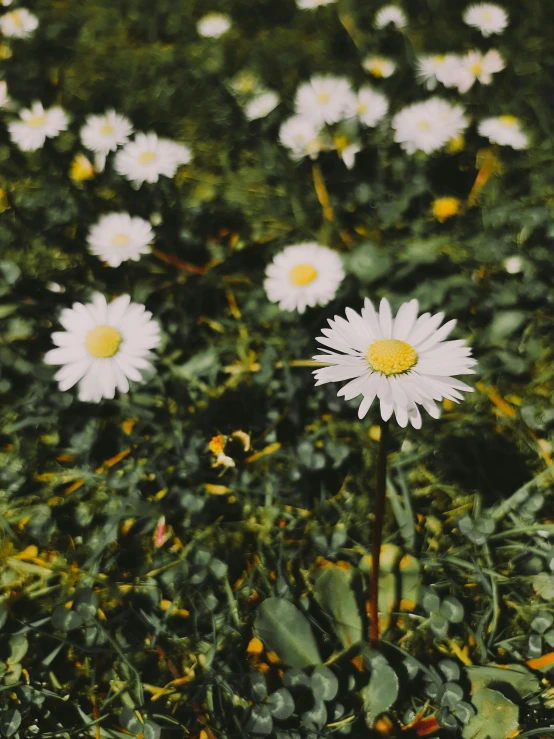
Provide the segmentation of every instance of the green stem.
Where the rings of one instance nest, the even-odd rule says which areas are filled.
[[[381,430],[377,474],[375,510],[375,521],[372,539],[372,563],[370,593],[370,641],[372,646],[376,647],[379,642],[379,617],[378,602],[379,580],[379,568],[386,495],[386,471],[389,429],[387,421],[381,421]]]

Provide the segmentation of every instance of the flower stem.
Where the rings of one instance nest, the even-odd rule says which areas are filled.
[[[375,509],[375,520],[372,541],[372,561],[370,595],[370,642],[373,647],[377,647],[379,642],[379,619],[378,602],[379,580],[379,569],[383,526],[386,494],[386,470],[389,430],[387,421],[381,421],[381,431],[379,447]]]

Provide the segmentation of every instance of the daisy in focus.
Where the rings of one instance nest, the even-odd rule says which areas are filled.
[[[492,80],[492,75],[505,69],[505,63],[499,52],[495,49],[491,49],[484,55],[478,50],[469,51],[460,61],[461,66],[455,87],[456,86],[460,93],[465,93],[471,88],[476,80],[483,84],[491,84]]]
[[[34,31],[38,28],[39,22],[37,17],[25,8],[21,8],[8,12],[0,17],[0,31],[5,37],[10,38],[24,39],[33,35]]]
[[[315,9],[315,8],[331,4],[337,1],[335,0],[296,0],[297,7],[300,9]]]
[[[297,113],[304,118],[310,119],[320,126],[324,124],[332,124],[341,120],[352,106],[353,94],[350,84],[346,78],[330,76],[316,76],[311,78],[309,82],[301,85],[297,91],[295,101]]]
[[[378,56],[369,56],[362,63],[363,68],[373,76],[379,78],[388,78],[396,71],[396,64],[390,59]]]
[[[81,139],[84,146],[97,154],[97,169],[103,169],[105,158],[110,151],[115,151],[118,147],[127,143],[133,131],[131,122],[123,115],[116,113],[114,109],[109,109],[102,115],[91,115],[86,118],[86,122],[80,132]]]
[[[340,256],[335,252],[314,242],[309,242],[287,247],[278,254],[266,270],[264,285],[268,298],[272,302],[277,302],[282,310],[304,313],[307,307],[322,306],[327,304],[335,295],[344,277],[344,270]]]
[[[504,31],[508,24],[508,14],[502,7],[492,3],[479,3],[467,7],[463,15],[463,20],[466,24],[478,29],[485,38],[493,34],[500,34]]]
[[[54,107],[45,110],[40,102],[34,102],[30,109],[24,109],[20,111],[20,120],[8,124],[8,128],[12,141],[23,151],[34,151],[43,147],[47,138],[54,138],[62,131],[66,130],[69,122],[66,114],[61,107]]]
[[[206,15],[199,20],[197,24],[197,31],[200,36],[207,38],[218,38],[227,32],[231,26],[231,20],[228,15],[214,12]]]
[[[383,94],[373,89],[369,86],[363,86],[354,97],[352,101],[352,108],[350,112],[350,116],[356,116],[363,125],[370,127],[374,127],[388,112],[389,104],[387,97]]]
[[[521,129],[520,122],[517,117],[509,115],[504,115],[494,118],[489,118],[480,122],[478,126],[478,131],[479,135],[488,138],[491,143],[507,146],[520,150],[526,148],[529,143],[529,138]]]
[[[279,95],[272,91],[266,91],[256,96],[248,102],[245,108],[245,117],[249,120],[255,120],[265,117],[276,108],[280,101]]]
[[[407,26],[407,18],[402,9],[395,5],[388,5],[382,7],[377,13],[374,20],[374,27],[377,29],[382,29],[390,24],[394,25],[396,29],[401,29]]]
[[[405,428],[409,422],[417,430],[422,424],[419,406],[435,419],[441,414],[436,402],[446,399],[456,402],[463,399],[460,391],[473,392],[472,388],[453,376],[475,373],[472,368],[476,363],[464,340],[445,341],[457,322],[452,320],[439,327],[445,317],[443,312],[433,315],[425,313],[418,317],[418,300],[403,303],[394,319],[388,300],[382,299],[378,313],[374,308],[370,300],[366,298],[361,315],[350,308],[346,308],[346,320],[338,316],[328,321],[330,328],[322,329],[323,336],[316,338],[319,343],[331,349],[324,349],[324,354],[314,356],[313,360],[331,365],[314,371],[316,385],[349,380],[337,393],[347,400],[363,395],[358,411],[359,419],[365,418],[375,398],[379,399],[381,416],[385,422],[394,414],[399,425]]]
[[[157,182],[160,176],[173,177],[179,165],[188,163],[192,157],[190,150],[186,146],[170,140],[160,138],[154,133],[138,133],[133,141],[129,142],[116,154],[115,163],[115,170],[132,182],[138,189],[144,182],[153,183]]]
[[[71,309],[67,308],[62,311],[60,321],[65,331],[52,333],[52,340],[58,347],[45,354],[45,363],[53,365],[63,365],[55,376],[61,391],[65,391],[79,383],[79,399],[83,401],[98,402],[103,398],[114,398],[116,390],[125,393],[129,391],[129,380],[142,382],[141,370],[152,370],[149,360],[152,350],[160,344],[159,326],[142,304],[131,303],[130,295],[122,295],[107,305],[105,297],[97,292],[89,304],[74,303]]]
[[[90,230],[87,241],[90,252],[104,261],[112,267],[117,267],[123,262],[129,260],[138,261],[143,254],[151,253],[150,245],[154,239],[154,234],[149,222],[139,217],[132,216],[127,213],[113,213],[103,216]]]
[[[449,140],[453,139],[465,130],[469,123],[461,106],[453,105],[442,99],[435,97],[424,102],[412,104],[401,110],[393,118],[392,125],[395,132],[394,139],[406,151],[410,154],[420,150],[428,154],[443,148]]]
[[[279,134],[279,140],[282,145],[288,149],[290,158],[294,160],[299,160],[307,156],[315,159],[323,147],[319,137],[321,127],[312,120],[299,115],[290,118],[282,124]]]

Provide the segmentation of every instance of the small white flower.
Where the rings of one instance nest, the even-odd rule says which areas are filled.
[[[353,168],[355,163],[355,155],[361,151],[361,145],[356,142],[348,145],[339,149],[338,148],[339,155],[345,165],[349,170]]]
[[[392,23],[397,29],[404,28],[408,22],[405,14],[402,9],[395,5],[388,5],[382,7],[377,13],[374,20],[374,27],[377,29],[382,29]]]
[[[445,146],[449,141],[465,130],[469,122],[464,114],[464,110],[461,106],[453,105],[437,97],[433,97],[426,101],[409,105],[394,116],[392,123],[395,132],[394,140],[401,145],[404,150],[411,154],[418,150],[430,153],[438,150]]]
[[[9,99],[8,92],[7,83],[4,81],[0,81],[0,108],[6,106],[10,101],[10,97]]]
[[[523,263],[521,257],[516,255],[507,258],[503,261],[504,269],[510,274],[517,274],[523,270]]]
[[[4,14],[0,18],[0,32],[8,38],[15,38],[22,39],[30,37],[38,27],[39,22],[37,17],[25,8],[19,8]]]
[[[254,97],[245,107],[245,117],[249,120],[259,119],[265,117],[276,108],[280,101],[279,95],[272,91],[266,91]]]
[[[478,29],[485,38],[493,34],[500,34],[504,31],[508,24],[508,14],[502,7],[491,3],[479,3],[467,7],[463,15],[463,19],[465,23]]]
[[[505,65],[504,60],[497,50],[491,49],[484,56],[480,51],[476,50],[469,51],[465,56],[461,58],[461,69],[456,86],[461,93],[467,92],[472,86],[476,80],[483,84],[490,84],[492,81],[492,75],[504,69]]]
[[[160,176],[173,177],[179,165],[188,163],[192,157],[190,150],[185,146],[176,142],[158,137],[155,133],[138,133],[133,141],[129,142],[116,154],[115,163],[115,168],[117,172],[125,177],[139,187],[145,182],[153,183],[158,181]]]
[[[322,148],[319,136],[320,130],[320,126],[312,120],[300,115],[297,115],[290,118],[282,124],[279,134],[279,140],[282,145],[290,150],[289,154],[292,159],[297,160],[309,155],[313,158],[317,157]]]
[[[395,62],[388,58],[377,56],[369,56],[362,63],[363,68],[373,76],[379,78],[388,78],[395,72],[396,68]]]
[[[439,328],[444,318],[444,313],[433,314],[425,313],[418,317],[418,300],[412,300],[402,305],[394,319],[388,300],[382,299],[378,314],[367,297],[360,315],[350,308],[346,308],[346,320],[338,316],[328,321],[330,328],[322,330],[323,336],[317,338],[317,342],[333,350],[324,349],[324,354],[313,356],[314,360],[332,365],[315,370],[316,385],[351,380],[337,392],[347,400],[363,395],[358,412],[359,419],[365,418],[376,396],[379,400],[381,417],[386,421],[394,414],[399,425],[405,428],[409,422],[416,429],[421,427],[422,421],[418,405],[422,406],[432,418],[439,418],[440,410],[434,403],[445,398],[455,402],[464,398],[459,391],[470,392],[474,389],[452,376],[474,373],[472,366],[476,363],[464,340],[445,341],[457,322],[453,319]]]
[[[197,22],[197,31],[200,36],[207,38],[218,38],[227,32],[231,26],[231,20],[228,15],[214,12],[204,16]]]
[[[442,63],[438,65],[436,72],[436,77],[438,81],[446,87],[459,89],[467,86],[471,79],[471,75],[464,66],[462,57],[453,53],[444,55]]]
[[[340,256],[335,252],[314,242],[309,242],[287,247],[275,257],[274,261],[267,267],[264,285],[269,301],[279,303],[280,310],[305,312],[306,307],[321,306],[326,305],[335,295],[338,288],[344,277],[344,272]]]
[[[510,146],[515,149],[523,149],[527,147],[529,143],[528,137],[521,129],[520,122],[517,117],[509,115],[504,115],[494,118],[489,118],[480,122],[478,126],[478,131],[479,135],[488,138],[490,142],[501,145]]]
[[[116,112],[112,109],[108,109],[103,115],[89,115],[86,119],[86,123],[81,129],[80,134],[83,145],[89,150],[105,156],[111,151],[115,151],[118,147],[127,143],[130,135],[133,133],[132,123],[126,117]]]
[[[296,0],[297,7],[300,9],[314,9],[318,7],[328,5],[337,1],[335,0]]]
[[[353,98],[351,104],[351,108],[347,113],[347,117],[351,117],[356,116],[363,125],[370,127],[374,127],[388,112],[389,104],[387,97],[369,86],[363,86]]]
[[[149,222],[139,217],[134,217],[126,213],[113,213],[101,217],[99,221],[90,230],[87,241],[90,252],[106,262],[112,267],[117,267],[124,261],[130,260],[138,261],[141,255],[151,252],[150,245],[155,237]]]
[[[13,142],[23,151],[34,151],[44,146],[46,138],[52,138],[68,128],[68,117],[61,107],[55,107],[45,110],[40,102],[34,102],[30,109],[24,109],[20,111],[20,120],[8,124],[8,129]]]
[[[353,93],[350,84],[347,79],[333,76],[315,76],[307,83],[302,84],[297,91],[295,101],[297,113],[305,118],[310,119],[319,125],[336,123],[344,118],[345,114],[352,106]]]
[[[129,380],[142,382],[141,370],[151,370],[152,366],[148,360],[152,350],[160,344],[160,327],[143,305],[132,303],[129,295],[120,296],[108,305],[104,296],[96,292],[90,304],[74,303],[71,309],[67,308],[62,311],[60,321],[65,331],[52,333],[52,341],[59,347],[46,353],[45,363],[55,365],[64,365],[55,375],[60,390],[66,391],[79,382],[79,399],[83,401],[98,402],[103,398],[114,398],[116,389],[125,394],[129,389]]]
[[[441,81],[439,76],[448,60],[446,55],[436,54],[434,55],[427,55],[418,57],[417,61],[416,76],[419,82],[425,85],[426,89],[433,90],[437,87],[437,81]]]

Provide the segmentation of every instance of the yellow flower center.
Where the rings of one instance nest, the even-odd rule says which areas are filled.
[[[492,16],[490,10],[486,9],[482,14],[481,22],[487,23],[491,21],[492,20]]]
[[[114,128],[111,124],[107,123],[100,128],[100,134],[104,136],[109,136],[113,134],[114,132]]]
[[[329,94],[326,92],[322,92],[318,94],[318,101],[323,104],[328,102],[329,100]]]
[[[358,115],[360,115],[366,112],[367,112],[368,108],[366,104],[360,103],[358,103],[356,111]]]
[[[447,151],[450,153],[456,153],[463,150],[465,145],[465,138],[462,134],[458,134],[450,140],[447,145]]]
[[[420,121],[417,125],[418,129],[422,131],[429,131],[431,127],[430,123],[427,121]]]
[[[13,11],[8,15],[10,15],[12,20],[15,24],[17,26],[21,28],[23,27],[23,22],[18,11]]]
[[[471,70],[472,74],[476,77],[478,77],[482,72],[482,66],[480,62],[477,62],[472,65]]]
[[[312,282],[317,276],[317,271],[311,264],[299,264],[290,269],[290,279],[293,284],[297,286],[304,286]]]
[[[414,348],[409,344],[403,341],[395,339],[382,339],[374,342],[369,348],[367,354],[367,359],[372,369],[387,376],[399,374],[406,372],[417,363],[417,354]]]
[[[99,325],[88,332],[85,342],[85,347],[91,356],[97,358],[108,358],[113,356],[118,352],[122,339],[120,332],[112,326],[104,325]]]
[[[139,163],[144,165],[147,164],[151,163],[156,159],[156,155],[155,152],[150,151],[146,151],[139,155],[138,159]]]
[[[499,117],[499,119],[502,123],[511,127],[516,126],[518,123],[518,118],[514,116],[510,115],[504,115]]]
[[[130,240],[128,235],[123,234],[116,234],[112,239],[112,246],[117,247],[124,247],[128,245]]]
[[[27,125],[32,128],[39,128],[45,124],[46,120],[46,114],[41,114],[43,115],[33,117],[27,121]]]
[[[373,76],[378,77],[382,77],[383,75],[383,70],[382,66],[377,63],[373,63],[368,69],[368,70]]]
[[[433,215],[438,221],[442,222],[458,213],[460,205],[460,203],[458,199],[451,197],[437,198],[433,203]]]

